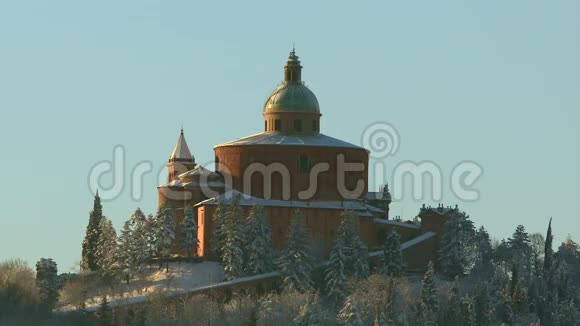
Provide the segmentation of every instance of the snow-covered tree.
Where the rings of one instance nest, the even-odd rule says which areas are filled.
[[[388,276],[393,277],[398,277],[402,275],[403,270],[402,259],[402,255],[400,245],[400,235],[396,231],[392,231],[387,234],[386,240],[383,246],[383,251],[384,253],[382,261],[382,273]]]
[[[157,247],[157,243],[156,238],[158,231],[157,232],[158,226],[157,220],[151,213],[147,218],[146,222],[143,226],[144,239],[146,239],[148,253],[146,258],[150,261],[154,257]]]
[[[118,265],[117,235],[115,230],[111,221],[105,217],[103,217],[99,225],[100,233],[99,240],[97,244],[97,262],[101,275],[109,277],[114,275],[119,266]]]
[[[137,263],[137,269],[140,269],[149,257],[150,244],[149,243],[149,231],[148,220],[140,210],[138,209],[133,215],[131,219],[132,223],[132,234],[134,242],[134,256]],[[142,215],[142,216],[138,213],[139,211]],[[136,219],[135,216],[139,216]]]
[[[321,306],[319,302],[318,294],[314,293],[305,304],[301,306],[298,315],[293,319],[294,325],[301,326],[321,326],[325,325],[324,314]]]
[[[458,277],[456,277],[449,292],[446,304],[442,307],[443,325],[463,325],[463,318],[462,303],[459,291],[459,281]]]
[[[336,302],[342,302],[348,294],[346,284],[347,280],[352,277],[358,278],[368,276],[368,255],[366,252],[366,247],[359,238],[357,224],[358,220],[352,211],[347,211],[342,213],[342,220],[337,230],[337,237],[333,248],[330,254],[328,265],[326,271],[325,278],[328,294]]]
[[[82,255],[81,266],[83,270],[97,271],[99,267],[97,261],[98,260],[97,253],[97,246],[100,235],[100,223],[103,217],[101,200],[97,192],[94,198],[94,206],[89,215],[89,221],[86,229],[86,233],[82,245]]]
[[[419,323],[422,325],[436,325],[437,321],[437,316],[439,308],[438,300],[436,294],[435,273],[433,263],[429,261],[428,267],[423,280],[422,286],[421,299],[419,309]]]
[[[36,264],[36,283],[38,290],[40,301],[45,309],[48,311],[52,311],[58,301],[59,295],[58,288],[57,265],[51,258],[40,258]]]
[[[293,290],[297,290],[303,292],[312,288],[312,283],[311,274],[314,268],[314,258],[311,253],[312,247],[312,242],[308,228],[305,223],[305,219],[303,213],[298,209],[294,211],[294,215],[290,223],[287,245],[282,254],[277,261],[277,265],[283,280],[283,286],[286,291]]]
[[[219,201],[217,207],[212,216],[213,221],[215,229],[214,230],[213,236],[211,239],[211,249],[215,257],[221,260],[222,256],[221,248],[223,247],[224,243],[224,223],[225,225],[228,209],[228,205],[223,201]]]
[[[271,231],[265,221],[264,210],[262,206],[254,206],[251,211],[247,221],[246,231],[247,229],[246,239],[248,240],[247,247],[247,255],[248,259],[247,264],[247,270],[248,274],[253,275],[271,272],[274,268],[274,251],[272,246]]]
[[[125,275],[126,282],[129,283],[131,275],[135,272],[139,265],[139,261],[136,255],[136,241],[133,230],[131,226],[131,221],[129,220],[124,223],[124,224],[118,238],[118,260],[119,266]]]
[[[346,299],[344,303],[337,316],[338,321],[341,325],[356,326],[363,326],[364,324],[362,316],[358,302],[354,296],[350,295]]]
[[[164,204],[160,206],[157,214],[157,218],[156,225],[157,223],[156,244],[157,248],[158,258],[167,260],[171,255],[171,250],[175,240],[176,220],[175,214],[172,208],[168,204]],[[166,271],[170,270],[169,269],[169,264],[166,260]]]
[[[223,238],[223,242],[221,250],[222,256],[222,263],[224,268],[224,272],[226,280],[230,280],[238,278],[244,275],[245,265],[244,257],[245,231],[245,226],[242,207],[240,207],[238,198],[234,198],[228,207],[225,220],[222,226]]]
[[[474,249],[474,241],[475,229],[473,223],[464,212],[458,212],[450,216],[444,225],[439,254],[438,268],[443,274],[451,278],[458,276],[463,276],[473,263]]]
[[[181,224],[181,234],[180,241],[181,249],[186,252],[188,256],[191,256],[191,253],[195,251],[198,244],[197,223],[192,207],[187,207],[184,213],[184,217]]]

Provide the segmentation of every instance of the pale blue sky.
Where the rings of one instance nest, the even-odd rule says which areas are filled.
[[[0,171],[1,189],[0,259],[19,256],[32,264],[41,256],[54,258],[63,272],[79,260],[81,244],[93,199],[87,184],[88,170],[97,162],[110,159],[114,145],[122,144],[127,152],[127,170],[144,160],[153,162],[157,171],[163,166],[174,146],[182,123],[191,149],[199,163],[213,159],[213,145],[262,130],[261,108],[265,99],[282,78],[282,67],[293,42],[304,66],[303,78],[320,100],[323,133],[357,144],[365,126],[378,120],[391,122],[401,135],[400,151],[387,162],[391,166],[403,160],[436,162],[446,174],[461,160],[476,160],[486,171],[477,184],[482,199],[465,204],[451,194],[447,181],[443,201],[446,205],[460,204],[478,225],[484,224],[496,238],[508,237],[518,224],[524,224],[530,232],[543,232],[551,215],[558,243],[569,233],[580,240],[580,215],[577,202],[580,190],[580,1],[416,1],[336,2],[296,1],[274,2],[128,1],[18,1],[0,2]],[[143,200],[133,202],[128,185],[116,200],[104,202],[104,211],[118,229],[137,206],[152,214],[156,206],[156,175],[146,175]],[[415,216],[421,204],[409,197],[392,205],[392,215]]]

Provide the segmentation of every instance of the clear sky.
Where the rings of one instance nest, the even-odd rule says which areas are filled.
[[[0,1],[0,188],[0,259],[20,257],[32,264],[40,257],[53,257],[65,272],[80,258],[80,248],[93,198],[87,180],[90,168],[99,161],[111,160],[114,146],[120,144],[125,149],[127,171],[143,161],[152,161],[156,172],[145,175],[142,199],[134,201],[128,184],[116,199],[104,202],[104,211],[118,229],[137,206],[149,213],[155,212],[157,175],[171,152],[183,123],[189,146],[199,163],[211,161],[216,144],[263,130],[262,103],[283,77],[282,68],[293,42],[304,66],[303,78],[318,97],[323,115],[321,132],[359,145],[364,127],[376,121],[389,121],[400,134],[400,150],[386,162],[391,167],[402,161],[434,161],[446,176],[459,161],[473,160],[485,169],[476,186],[482,198],[468,204],[453,196],[445,179],[443,198],[445,205],[460,205],[478,225],[485,225],[496,238],[508,237],[518,224],[524,224],[530,232],[545,232],[549,217],[553,217],[557,243],[569,233],[580,241],[580,127],[580,1],[349,1],[220,2],[198,1],[33,1]],[[391,205],[393,214],[412,219],[422,204],[438,204],[428,200],[416,201],[410,195]]]

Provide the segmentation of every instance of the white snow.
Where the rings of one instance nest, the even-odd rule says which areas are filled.
[[[420,225],[408,223],[389,220],[379,218],[375,218],[374,217],[373,222],[383,224],[391,225],[396,226],[409,228],[414,229],[419,229],[420,227]]]
[[[287,200],[277,200],[257,198],[240,192],[236,190],[230,190],[216,197],[208,199],[194,205],[194,207],[206,205],[217,205],[218,202],[229,202],[234,198],[239,196],[239,205],[246,206],[258,205],[263,206],[305,208],[319,208],[326,209],[349,210],[362,211],[365,213],[359,216],[371,216],[371,214],[366,214],[366,212],[372,211],[371,212],[384,213],[383,211],[373,206],[365,204],[364,202],[354,200],[338,201],[309,201]]]
[[[433,232],[428,232],[426,233],[421,235],[415,238],[401,244],[401,251],[405,250],[420,243],[433,237],[437,234]],[[379,251],[377,251],[369,253],[369,257],[373,257],[382,256],[384,253],[383,249]]]
[[[281,145],[329,147],[348,148],[367,150],[364,148],[323,134],[311,135],[291,135],[274,132],[262,132],[257,134],[256,134],[214,146],[214,148],[228,146],[264,145]]]

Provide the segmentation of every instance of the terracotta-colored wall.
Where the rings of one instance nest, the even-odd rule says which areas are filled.
[[[305,216],[305,221],[312,233],[313,242],[315,254],[322,256],[327,256],[333,246],[336,235],[336,230],[340,223],[340,217],[343,211],[341,210],[334,210],[311,208],[300,209]],[[272,233],[272,244],[274,248],[282,250],[286,245],[290,221],[294,213],[294,209],[286,207],[264,207],[266,223],[270,226]],[[200,242],[199,246],[198,255],[203,256],[212,257],[211,241],[214,230],[214,226],[212,218],[215,211],[216,206],[210,205],[206,205],[197,207],[198,227],[198,238]],[[366,242],[375,238],[376,234],[375,230],[371,227],[367,226],[370,222],[370,218],[360,217],[360,233],[361,239]],[[251,207],[243,206],[244,214],[247,216]]]
[[[329,170],[318,175],[317,181],[318,187],[313,199],[320,200],[344,200],[338,189],[337,176],[338,172],[337,163],[339,153],[344,155],[344,162],[349,163],[362,163],[364,167],[363,171],[345,173],[346,188],[351,191],[355,189],[359,179],[363,182],[362,193],[358,198],[365,197],[368,186],[368,153],[362,149],[335,148],[331,147],[285,146],[225,146],[216,148],[215,153],[219,164],[217,168],[222,173],[231,175],[234,189],[244,192],[244,173],[252,163],[260,163],[268,166],[274,163],[280,163],[288,169],[290,176],[290,200],[300,200],[298,193],[309,188],[310,182],[310,174],[299,172],[298,161],[299,155],[305,155],[311,160],[311,167],[318,163],[329,163]],[[261,173],[252,173],[250,191],[253,196],[264,198],[264,179]],[[272,174],[272,185],[271,199],[288,199],[283,197],[283,178],[278,172]]]

